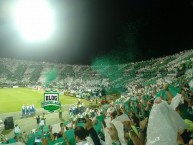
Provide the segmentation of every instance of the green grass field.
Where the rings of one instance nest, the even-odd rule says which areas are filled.
[[[35,105],[36,109],[41,107],[41,103],[44,99],[44,92],[39,92],[32,89],[26,88],[2,88],[4,89],[0,89],[0,114],[4,113],[21,111],[22,105],[33,104]],[[68,104],[72,104],[78,101],[78,99],[77,98],[63,95],[60,95],[60,101],[62,104],[63,105]],[[81,101],[84,102],[85,105],[88,105],[89,104],[88,101],[84,100]]]

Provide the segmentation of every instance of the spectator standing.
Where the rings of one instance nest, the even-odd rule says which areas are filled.
[[[59,111],[59,119],[62,119],[62,108],[60,106]]]
[[[32,105],[30,105],[29,108],[29,115],[32,115],[33,114],[32,109]]]
[[[33,103],[32,105],[32,111],[34,115],[35,113],[35,107]]]
[[[44,118],[41,118],[39,125],[42,130],[43,128],[44,124],[45,126],[45,122]]]
[[[44,124],[46,124],[46,115],[47,114],[43,113],[42,118],[44,120]]]
[[[23,114],[27,115],[27,106],[24,106],[24,111],[25,113]]]
[[[36,117],[35,118],[37,122],[37,126],[39,127],[40,121],[40,116],[39,115]]]
[[[26,115],[29,115],[29,105],[27,103],[26,110]]]
[[[16,124],[14,128],[14,132],[15,136],[19,136],[21,132],[20,127]]]
[[[22,116],[26,115],[25,114],[25,105],[23,105],[22,108]]]

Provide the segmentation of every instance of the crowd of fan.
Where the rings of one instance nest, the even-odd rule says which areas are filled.
[[[29,145],[38,144],[52,145],[56,144],[85,145],[161,145],[175,145],[179,144],[184,145],[193,145],[193,87],[192,54],[190,51],[185,52],[171,56],[147,62],[134,63],[131,68],[127,65],[121,66],[125,71],[122,78],[104,82],[102,86],[110,87],[114,84],[118,84],[127,88],[127,93],[123,95],[118,99],[113,102],[102,105],[95,109],[89,108],[84,109],[78,106],[82,103],[80,101],[77,106],[73,106],[69,112],[70,118],[60,124],[60,131],[54,133],[51,126],[46,124],[45,122],[38,126],[36,130],[29,133],[23,132],[15,132],[15,137],[11,139],[2,138],[2,144],[18,141]],[[75,82],[68,77],[68,81],[66,83],[68,89],[77,91],[96,88],[97,89],[101,89],[101,85],[98,85],[103,79],[94,83],[94,81],[88,81],[88,82],[78,79],[79,81]],[[125,74],[131,72],[131,74],[127,75]],[[16,126],[16,130],[18,130],[18,126]]]
[[[79,103],[72,104],[69,109],[69,114],[72,115],[83,114],[85,110],[84,102],[83,104],[80,100],[80,98],[78,102]]]
[[[162,58],[152,59],[151,60],[125,64],[117,64],[111,65],[101,61],[101,63],[93,66],[77,65],[70,65],[56,64],[44,62],[34,62],[8,59],[4,58],[0,59],[0,87],[10,86],[17,85],[25,86],[32,85],[44,85],[45,78],[45,74],[51,69],[56,68],[57,72],[57,76],[56,80],[52,83],[56,86],[60,86],[60,88],[64,88],[65,91],[75,91],[77,96],[79,92],[87,93],[87,92],[98,90],[102,88],[108,88],[119,87],[128,88],[126,87],[139,82],[144,85],[151,79],[155,79],[172,75],[181,75],[187,70],[191,68],[192,64],[193,50],[188,51],[184,51],[180,53]]]
[[[45,124],[39,125],[35,131],[29,133],[23,132],[22,133],[17,124],[15,127],[15,137],[8,140],[2,139],[2,143],[9,142],[19,141],[29,145],[32,144],[48,144],[52,145],[57,144],[67,144],[74,145],[72,144],[84,145],[82,144],[91,145],[130,145],[174,145],[178,144],[189,145],[193,144],[193,107],[193,95],[192,88],[193,86],[192,77],[188,82],[184,80],[179,86],[174,86],[170,84],[164,84],[166,83],[151,85],[152,88],[156,87],[160,89],[154,90],[148,94],[141,96],[134,96],[130,94],[127,96],[122,96],[113,103],[102,105],[96,109],[86,108],[85,111],[70,115],[69,119],[61,123],[59,132],[53,132],[51,126]],[[134,92],[138,90],[137,88],[133,88]]]

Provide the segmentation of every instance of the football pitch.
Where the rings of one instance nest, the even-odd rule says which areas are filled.
[[[44,99],[44,92],[35,90],[28,88],[4,88],[0,89],[0,114],[5,113],[21,111],[22,107],[22,105],[30,105],[34,104],[36,109],[41,108],[41,103]],[[78,100],[77,98],[60,94],[60,95],[59,99],[62,105],[68,104],[72,104],[77,102]],[[88,105],[88,101],[84,100],[80,100],[86,105]]]

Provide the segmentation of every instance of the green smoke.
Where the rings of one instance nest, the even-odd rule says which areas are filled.
[[[121,76],[122,72],[123,71],[118,68],[119,61],[115,58],[117,57],[111,56],[110,55],[108,56],[100,57],[96,59],[95,58],[95,62],[94,60],[92,64],[92,69],[94,69],[97,73],[106,78],[108,78],[112,81],[113,80],[115,80]]]
[[[57,68],[53,68],[45,74],[46,79],[45,80],[45,84],[47,88],[52,82],[56,80],[57,76],[58,73]]]

